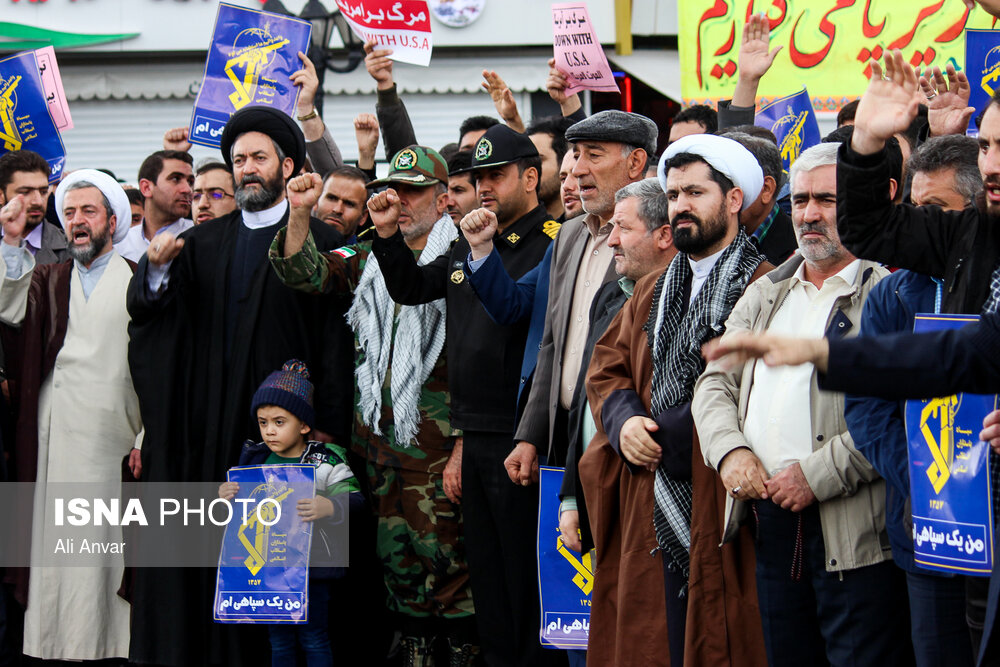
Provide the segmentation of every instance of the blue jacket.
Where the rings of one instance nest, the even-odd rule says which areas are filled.
[[[553,243],[548,248],[539,264],[515,282],[507,273],[495,248],[476,272],[471,272],[467,258],[465,269],[470,284],[475,291],[488,315],[500,325],[512,325],[530,316],[529,330],[526,341],[518,390],[517,416],[523,411],[522,401],[527,399],[543,335],[548,296]]]
[[[845,418],[856,448],[886,480],[886,525],[894,560],[903,570],[924,574],[939,574],[918,567],[914,564],[909,483],[908,444],[904,423],[904,402],[848,395],[845,399]],[[915,314],[934,312],[938,286],[929,276],[902,270],[885,278],[869,292],[862,314],[860,336],[869,337],[887,333],[912,331]]]

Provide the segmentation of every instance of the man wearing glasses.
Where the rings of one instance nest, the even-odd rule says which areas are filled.
[[[227,215],[237,209],[234,197],[234,182],[230,169],[222,162],[208,162],[200,166],[196,172],[192,200],[192,211],[195,215],[194,224],[201,224],[210,220]]]

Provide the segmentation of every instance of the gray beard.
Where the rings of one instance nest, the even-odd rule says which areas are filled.
[[[68,252],[73,259],[85,266],[89,266],[92,261],[99,255],[107,245],[110,238],[110,231],[106,228],[103,233],[96,236],[91,236],[90,242],[86,246],[82,247],[71,244],[68,248]]]
[[[268,182],[260,183],[260,189],[251,189],[243,185],[237,186],[234,197],[237,205],[242,211],[257,212],[271,208],[280,197],[284,189],[284,183],[280,180],[278,183]]]

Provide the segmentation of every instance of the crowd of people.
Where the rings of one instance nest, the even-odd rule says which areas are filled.
[[[797,156],[786,174],[774,134],[754,124],[755,92],[775,57],[766,16],[752,15],[743,27],[733,99],[682,110],[666,128],[637,113],[606,109],[588,117],[553,61],[545,86],[562,115],[524,122],[500,74],[483,72],[499,118],[471,116],[441,150],[420,144],[394,81],[390,52],[367,43],[365,64],[378,89],[376,108],[354,119],[359,160],[349,166],[315,108],[317,72],[303,54],[296,118],[256,105],[233,113],[222,134],[219,159],[194,165],[186,128],[169,129],[128,186],[101,169],[76,168],[51,187],[47,161],[27,149],[0,155],[0,296],[2,480],[36,483],[30,540],[36,552],[52,529],[42,511],[59,482],[197,482],[217,484],[224,499],[240,491],[225,475],[233,465],[307,463],[316,467],[316,497],[296,506],[304,522],[350,522],[350,568],[310,569],[308,624],[293,627],[213,622],[214,569],[167,567],[7,568],[0,620],[0,665],[89,660],[98,664],[205,665],[321,665],[945,665],[1000,664],[996,592],[989,578],[929,571],[915,561],[903,400],[964,391],[997,392],[1000,314],[1000,92],[977,117],[978,139],[968,137],[970,82],[951,66],[919,74],[894,50],[876,64],[866,94],[840,111],[837,130]],[[537,554],[540,465],[564,467],[558,527],[565,548],[592,555],[593,584],[587,650],[558,650],[542,646]],[[980,325],[930,336],[910,336],[916,313],[980,313]],[[1000,507],[1000,456],[990,454],[994,517]],[[1000,448],[999,411],[987,417],[981,437]],[[381,138],[389,172],[378,179],[374,167]]]

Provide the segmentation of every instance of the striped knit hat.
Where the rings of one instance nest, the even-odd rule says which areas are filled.
[[[271,373],[257,390],[253,397],[251,409],[252,415],[256,418],[257,409],[264,405],[273,405],[286,409],[310,427],[314,426],[315,414],[313,403],[314,387],[310,381],[307,367],[303,362],[294,359],[288,361],[283,365],[282,370]]]

